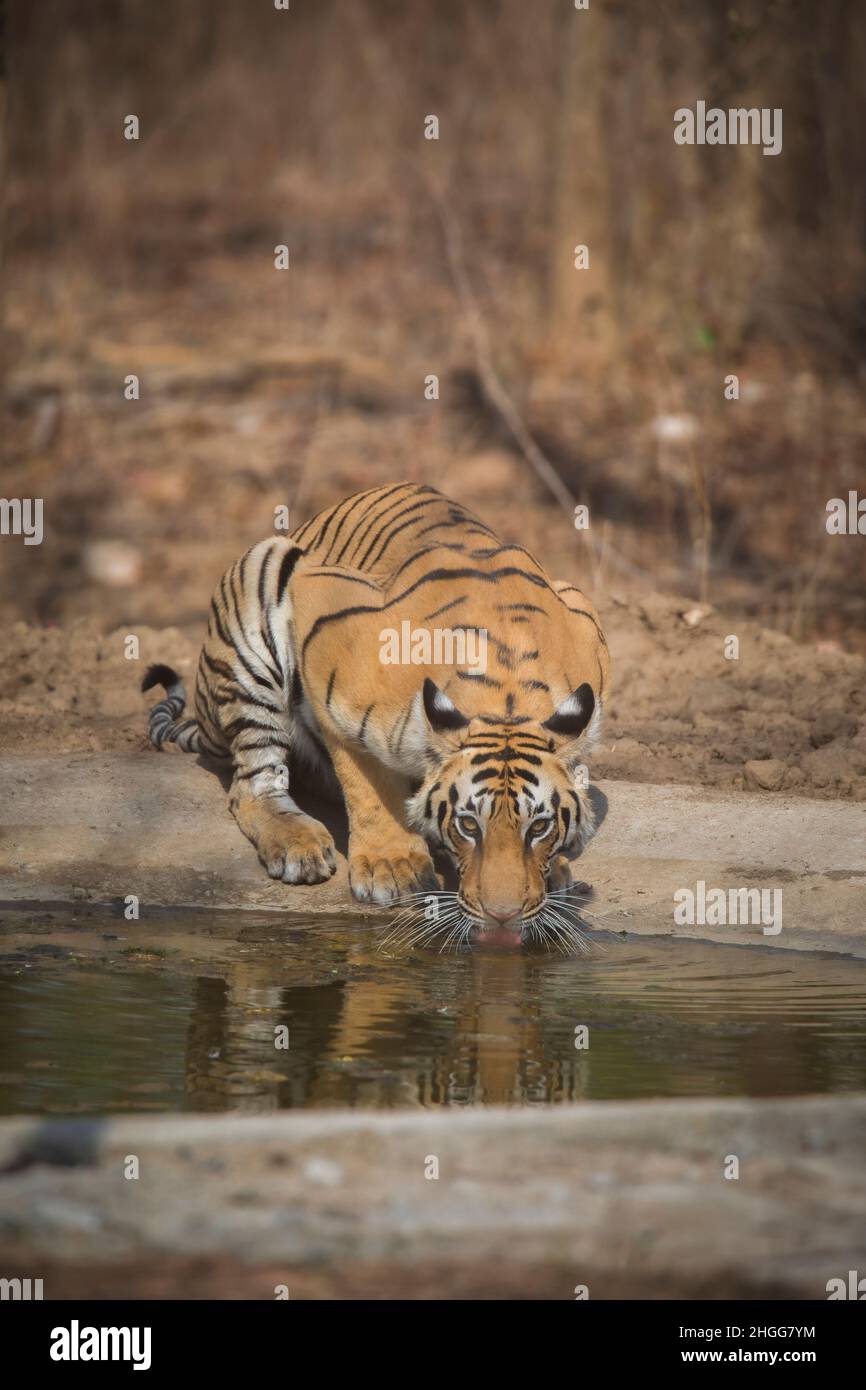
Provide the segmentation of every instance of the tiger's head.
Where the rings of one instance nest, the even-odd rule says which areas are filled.
[[[531,923],[542,911],[562,859],[573,857],[595,828],[591,805],[578,770],[601,716],[591,685],[582,683],[544,723],[527,716],[464,715],[428,677],[421,696],[429,732],[427,751],[428,774],[408,804],[409,820],[431,845],[447,852],[459,874],[458,904],[472,923],[473,939],[516,945],[532,930]]]

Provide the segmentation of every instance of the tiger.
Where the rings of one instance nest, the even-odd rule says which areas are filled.
[[[179,674],[163,664],[148,668],[141,689],[162,685],[166,695],[149,712],[148,734],[157,750],[169,742],[203,756],[231,760],[230,810],[270,877],[292,885],[328,881],[338,866],[330,830],[302,810],[289,792],[299,769],[336,780],[348,814],[348,881],[354,900],[380,910],[419,900],[441,889],[433,855],[456,873],[456,896],[466,941],[525,941],[549,897],[569,891],[571,864],[595,829],[584,759],[598,736],[610,686],[610,657],[596,608],[576,585],[552,579],[524,546],[504,542],[469,510],[427,484],[400,482],[357,493],[318,514],[287,536],[274,535],[253,546],[223,575],[214,593],[196,676],[194,718],[183,718],[187,697]],[[417,641],[406,659],[386,662],[383,655],[393,633],[444,633],[454,638],[484,637],[484,661],[470,660],[452,644]]]

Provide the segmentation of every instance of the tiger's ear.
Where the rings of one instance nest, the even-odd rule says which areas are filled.
[[[457,708],[445,693],[439,689],[428,676],[423,684],[423,706],[430,727],[436,733],[446,733],[467,727],[470,721]]]
[[[566,698],[550,718],[544,722],[543,727],[553,733],[571,739],[576,739],[584,732],[595,710],[595,696],[589,683],[584,683]]]

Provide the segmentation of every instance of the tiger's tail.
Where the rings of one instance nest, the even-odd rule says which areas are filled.
[[[184,752],[199,752],[201,748],[201,731],[197,719],[189,719],[178,722],[186,704],[186,693],[180,677],[173,669],[165,665],[157,664],[148,668],[142,681],[141,690],[145,692],[157,685],[163,685],[167,696],[152,707],[148,722],[148,735],[152,744],[159,749],[167,742],[175,742]]]

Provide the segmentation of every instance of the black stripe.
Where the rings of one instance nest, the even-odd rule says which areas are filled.
[[[354,543],[357,551],[371,528],[396,506],[401,506],[402,498],[395,503],[379,512],[374,511],[378,504],[397,491],[414,490],[414,485],[402,483],[394,486],[379,494],[360,520],[363,528],[360,534],[352,531],[337,556],[336,563],[340,563],[347,549]],[[367,520],[371,513],[375,513],[367,526],[363,527],[363,523]]]
[[[276,541],[271,544],[263,557],[259,572],[258,583],[258,599],[261,610],[266,610],[267,606],[265,583],[266,570],[268,563],[276,548],[277,543]]]
[[[387,534],[378,549],[376,549],[382,535],[382,530],[372,540],[360,563],[363,567],[374,548],[376,552],[370,563],[374,565],[382,558],[389,545],[403,531],[416,523],[412,521],[404,521],[402,525],[397,526]],[[409,506],[390,521],[389,526],[405,517],[421,511],[426,510],[439,499],[433,497],[427,497]]]
[[[326,707],[330,707],[333,689],[337,672],[335,668],[330,675],[327,687],[326,696]]]
[[[464,595],[450,601],[443,605],[424,617],[422,621],[427,622],[439,616],[445,612],[466,601],[466,596]]]
[[[367,490],[357,495],[351,505],[341,518],[330,544],[326,558],[326,563],[330,563],[330,557],[340,533],[348,517],[363,500],[370,497],[375,493],[380,494],[380,501],[382,496],[387,496],[398,490],[407,486],[406,484],[396,484],[384,490],[384,495],[381,488]]]
[[[329,529],[340,514],[341,510],[349,506],[352,498],[348,498],[332,507],[323,527],[320,530],[312,547],[317,549],[324,545]]]
[[[305,572],[304,579],[319,577],[342,580],[357,583],[375,589],[381,589],[379,585],[374,581],[364,576],[352,573],[336,571],[334,568],[317,570]]]
[[[539,587],[548,587],[545,580],[536,575],[525,572],[516,567],[509,566],[499,570],[487,572],[473,568],[449,569],[442,568],[432,571],[416,580],[399,594],[381,606],[358,605],[346,608],[331,614],[320,615],[305,639],[302,652],[327,624],[361,613],[382,612],[396,606],[421,587],[432,582],[449,580],[478,578],[483,583],[494,584],[507,577],[520,577]]]
[[[241,691],[240,695],[215,696],[213,702],[216,707],[220,708],[241,703],[245,706],[250,706],[263,709],[278,716],[286,712],[280,704],[269,702],[260,698],[252,692],[248,692],[245,688],[239,686],[234,681],[235,687]]]
[[[233,741],[237,736],[250,730],[257,730],[277,737],[279,731],[275,731],[268,725],[247,717],[240,715],[223,728],[223,732],[226,738]]]
[[[356,556],[359,552],[361,546],[365,541],[375,527],[375,534],[360,562],[361,566],[370,552],[375,547],[383,532],[393,521],[398,520],[409,511],[427,508],[435,502],[442,500],[437,495],[423,497],[420,502],[411,501],[410,506],[401,511],[399,510],[408,499],[404,497],[399,499],[375,515],[357,539]],[[409,499],[413,498],[419,493],[432,493],[433,489],[421,487],[409,494]],[[396,509],[397,515],[393,515]]]
[[[399,752],[401,747],[407,724],[412,712],[413,706],[410,702],[403,717],[399,736],[396,743],[396,751]]]
[[[506,669],[510,671],[516,669],[517,659],[517,654],[515,649],[494,636],[488,632],[488,639],[494,646],[497,659]]]
[[[289,538],[299,544],[302,543],[302,539],[320,519],[326,516],[334,507],[329,508],[323,508],[305,523],[304,523],[293,532]]]
[[[434,523],[424,528],[418,532],[418,539],[430,532],[440,529],[453,529],[456,527],[465,525],[465,518],[453,518],[451,519]]]
[[[359,741],[363,744],[366,727],[371,712],[375,705],[371,703],[367,708],[364,713],[357,737]]]
[[[515,763],[519,760],[539,767],[542,763],[541,757],[506,746],[501,752],[494,752],[483,754],[479,754],[472,758],[471,765],[479,765],[495,761],[505,764]],[[515,771],[523,771],[519,767]]]
[[[246,780],[250,780],[260,775],[264,772],[274,769],[280,765],[269,762],[267,762],[258,767],[243,771],[237,770],[234,775],[234,780],[239,781]]]
[[[390,573],[389,582],[393,583],[409,566],[426,555],[444,550],[448,550],[454,553],[466,554],[466,547],[461,543],[442,543],[426,546],[415,552]]]
[[[239,742],[233,752],[268,751],[273,748],[278,748],[285,752],[290,751],[290,744],[287,740],[276,737],[272,737],[263,741],[259,740]]]
[[[238,674],[228,663],[218,659],[212,659],[206,652],[202,652],[202,660],[210,670],[221,676],[228,677],[246,696],[250,694],[238,679]],[[258,685],[262,687],[267,691],[274,689],[274,682],[264,680],[264,677],[256,676],[256,672],[245,661],[233,642],[229,642],[220,631],[220,636],[227,646],[231,647],[242,666]],[[222,625],[217,622],[217,628]]]
[[[567,610],[574,615],[586,617],[593,624],[602,643],[606,647],[608,647],[598,621],[590,613],[585,610],[571,607],[561,596],[560,592],[555,590],[551,590]],[[571,586],[566,586],[565,592],[571,591],[579,593],[582,592]]]
[[[299,547],[286,553],[281,563],[278,575],[276,603],[278,607],[282,604],[285,591],[291,576],[298,562],[305,552]]]
[[[533,555],[524,547],[516,544],[512,545],[505,544],[487,550],[477,549],[471,552],[472,558],[489,558],[510,551],[516,551],[525,555],[535,564],[538,563]]]
[[[239,611],[233,583],[233,570],[229,576],[229,588],[231,592],[237,633],[227,644],[233,646],[237,655],[249,672],[253,675],[253,670],[244,656],[240,646],[241,642],[254,660],[260,663],[272,677],[276,686],[281,686],[283,677],[281,668],[278,675],[268,664],[252,647]],[[229,606],[225,596],[224,586],[226,577],[224,574],[220,587],[227,610]]]
[[[212,658],[205,648],[200,655],[202,662],[215,674],[220,675],[233,682],[235,681],[235,674],[232,668],[225,662],[218,658]]]
[[[281,678],[281,684],[285,684],[285,674],[282,663],[276,648],[276,642],[271,625],[270,609],[263,610],[264,625],[260,624],[260,634],[267,649]]]
[[[502,682],[479,673],[464,672],[459,670],[455,672],[457,679],[468,681],[473,681],[486,687],[498,689],[502,689]]]

